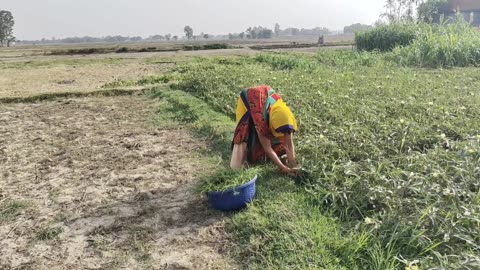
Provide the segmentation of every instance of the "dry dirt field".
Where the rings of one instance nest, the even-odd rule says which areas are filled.
[[[160,113],[156,101],[138,93],[133,96],[66,98],[34,103],[0,104],[0,269],[235,269],[224,249],[227,244],[223,232],[224,214],[211,210],[204,199],[192,191],[198,178],[212,166],[200,152],[206,148],[206,143],[193,138],[187,130],[162,126],[156,119]],[[0,97],[27,96],[35,94],[76,91],[91,91],[115,77],[122,78],[140,78],[151,73],[163,72],[168,66],[146,64],[140,60],[124,63],[89,63],[77,66],[50,64],[46,67],[19,62],[16,68],[0,68]],[[71,83],[58,83],[62,80],[75,80]]]
[[[9,98],[26,97],[49,93],[81,92],[82,93],[96,91],[106,84],[119,80],[131,80],[138,79],[163,72],[174,66],[177,62],[186,61],[191,57],[200,56],[237,55],[248,55],[257,53],[256,51],[244,49],[230,49],[226,50],[174,52],[109,54],[62,56],[39,55],[35,56],[19,54],[13,57],[7,57],[11,50],[0,51],[0,98]]]
[[[3,213],[0,219],[0,264],[2,269],[103,269],[107,268],[136,269],[225,269],[226,262],[220,252],[222,248],[222,215],[209,210],[204,200],[191,191],[197,176],[205,169],[200,156],[191,153],[205,147],[203,143],[194,140],[184,130],[156,128],[153,120],[156,113],[155,102],[142,96],[122,97],[96,97],[51,101],[34,104],[10,104],[0,106],[0,163],[2,168],[0,199]]]
[[[151,75],[164,71],[169,65],[148,65],[140,63],[99,64],[94,63],[92,64],[70,65],[53,65],[30,68],[0,69],[0,96],[5,97],[24,97],[46,93],[73,92],[87,92],[97,90],[102,86],[118,79],[129,80]]]

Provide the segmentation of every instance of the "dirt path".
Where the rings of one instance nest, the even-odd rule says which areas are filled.
[[[185,131],[161,129],[153,123],[157,113],[154,101],[138,95],[138,97],[98,97],[44,102],[36,104],[0,104],[0,269],[232,269],[222,253],[224,242],[222,230],[222,214],[209,210],[204,200],[193,193],[192,188],[204,164],[200,155],[195,152],[206,147],[204,143],[196,141]]]

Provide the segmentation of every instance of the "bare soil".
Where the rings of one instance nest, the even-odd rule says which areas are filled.
[[[223,232],[223,214],[210,210],[205,200],[192,191],[198,178],[208,167],[198,151],[206,148],[205,143],[194,139],[185,130],[161,128],[154,122],[158,113],[154,101],[142,96],[124,97],[94,97],[43,102],[35,104],[0,104],[0,269],[234,269],[224,253],[226,241]]]
[[[186,57],[209,56],[220,56],[253,55],[259,52],[244,48],[211,50],[188,51],[166,52],[144,52],[114,53],[79,55],[46,55],[40,54],[38,55],[22,54],[20,48],[11,52],[2,51],[0,47],[0,65],[2,62],[8,64],[28,61],[28,62],[41,60],[56,61],[63,61],[75,59],[89,60],[110,59],[116,59],[139,60],[151,58],[171,58]]]
[[[98,90],[102,86],[116,80],[127,80],[138,79],[143,77],[160,73],[171,67],[171,65],[149,65],[140,63],[108,64],[99,63],[78,65],[79,66],[56,64],[56,65],[41,67],[6,69],[0,69],[0,97],[25,97],[47,93],[70,92],[86,92]]]

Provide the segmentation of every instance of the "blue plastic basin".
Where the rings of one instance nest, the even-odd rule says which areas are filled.
[[[244,208],[255,198],[256,192],[256,182],[258,175],[249,182],[243,185],[229,190],[217,192],[208,192],[207,195],[210,205],[214,208],[218,210],[226,211],[230,211],[239,210]]]

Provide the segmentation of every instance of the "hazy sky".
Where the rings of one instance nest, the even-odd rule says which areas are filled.
[[[0,0],[0,9],[12,11],[16,21],[15,34],[18,39],[37,39],[54,37],[59,38],[90,35],[99,37],[109,35],[149,36],[155,34],[164,34],[168,33],[183,35],[183,27],[190,24],[196,33],[203,32],[213,34],[219,34],[233,32],[242,32],[249,26],[260,25],[272,28],[277,21],[284,28],[288,27],[309,28],[317,26],[324,26],[334,30],[340,30],[346,25],[358,22],[368,24],[375,22],[383,10],[385,0]]]

